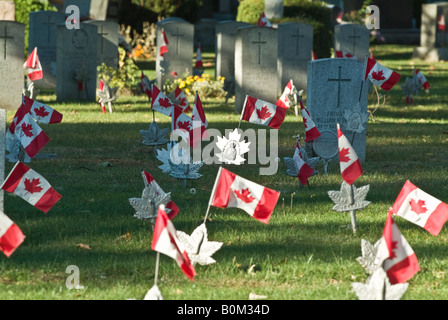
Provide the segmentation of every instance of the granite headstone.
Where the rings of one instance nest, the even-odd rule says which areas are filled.
[[[109,0],[64,0],[64,12],[67,7],[71,5],[77,5],[80,11],[81,21],[89,19],[94,20],[106,20],[108,10]]]
[[[334,46],[335,50],[339,50],[344,51],[353,55],[359,59],[363,60],[369,56],[370,42],[370,31],[365,25],[355,24],[343,24],[335,26],[334,31],[335,44]]]
[[[97,56],[98,60],[97,65],[100,66],[104,63],[109,66],[116,69],[118,68],[118,50],[119,28],[118,23],[113,21],[103,20],[91,20],[84,23],[92,24],[96,25],[98,29],[98,41]]]

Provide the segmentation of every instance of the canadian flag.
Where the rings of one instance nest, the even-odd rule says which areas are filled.
[[[314,50],[312,50],[312,58],[313,62],[314,60],[318,60],[318,58]]]
[[[156,221],[154,228],[152,243],[151,248],[155,251],[159,252],[173,258],[184,273],[192,282],[196,273],[194,267],[190,261],[187,253],[181,241],[178,239],[176,230],[173,224],[165,212],[165,208],[162,204],[158,210]]]
[[[170,94],[173,94],[175,100],[179,101],[180,102],[176,105],[182,108],[182,112],[186,113],[192,110],[191,109],[191,108],[187,97],[185,92],[177,86],[176,89]]]
[[[98,91],[101,92],[104,90],[104,82],[101,78],[99,85],[99,87]],[[103,103],[100,101],[98,102],[102,109],[103,114],[107,113],[106,112],[106,109],[104,103]]]
[[[385,270],[391,284],[404,283],[414,276],[420,269],[417,258],[413,250],[398,228],[392,217],[392,215],[389,211],[386,221],[382,237],[379,241],[378,248],[374,263],[375,265],[380,266]]]
[[[274,129],[279,129],[283,122],[286,114],[287,108],[277,106],[274,104],[246,95],[246,96],[241,115],[241,119],[249,122],[261,125],[268,126]]]
[[[299,100],[301,108],[301,112],[305,129],[305,142],[313,141],[314,140],[321,136],[320,132],[313,121],[307,109],[305,108],[301,97],[299,97]]]
[[[141,76],[141,80],[140,85],[141,89],[148,97],[148,99],[151,99],[152,95],[152,85],[149,80],[147,76],[146,77],[142,71]]]
[[[294,162],[299,173],[298,174],[298,178],[301,184],[304,185],[308,184],[308,180],[314,173],[315,175],[315,170],[304,161],[300,151],[301,146],[300,143],[299,139],[297,139],[297,143],[295,151],[293,157]]]
[[[414,73],[417,78],[419,82],[421,87],[428,91],[430,87],[430,85],[423,73],[418,69],[415,69]]]
[[[391,209],[392,213],[418,225],[437,237],[445,223],[448,218],[448,205],[420,189],[408,180],[407,180],[401,190]]]
[[[190,137],[191,145],[195,148],[202,139],[208,136],[206,129],[208,126],[208,124],[203,107],[197,91],[196,90],[196,94],[192,113],[191,120],[191,126]]]
[[[29,157],[32,158],[50,141],[50,139],[33,118],[30,113],[26,113],[23,117],[21,121],[16,126],[14,134],[19,140]]]
[[[162,195],[166,193],[163,190],[155,180],[151,174],[143,170],[142,175],[144,180],[145,186],[149,186],[153,187],[157,194],[161,194]],[[178,214],[179,210],[178,206],[171,200],[171,201],[167,203],[166,208],[171,210],[169,214],[167,214],[169,219],[171,220]]]
[[[340,50],[336,50],[335,53],[335,58],[342,58],[357,59],[357,57],[348,52]]]
[[[168,45],[169,43],[164,29],[162,27],[161,33],[161,37],[160,52],[160,56],[164,57],[163,56],[164,54],[168,52]]]
[[[162,113],[168,116],[171,116],[172,110],[172,109],[174,105],[168,97],[154,85],[153,84],[152,91],[151,109]]]
[[[182,112],[182,108],[178,106],[174,105],[172,107],[172,112],[170,115],[172,118],[172,129],[173,131],[177,129],[182,130],[188,133],[188,137],[190,135],[189,134],[192,129],[192,122],[191,117],[186,114]]]
[[[367,66],[366,70],[365,79],[369,78],[369,79],[373,84],[378,86],[387,91],[388,91],[401,79],[401,75],[394,71],[381,65],[375,59],[368,58],[367,62]]]
[[[0,250],[9,258],[12,254],[21,244],[24,241],[25,237],[24,235],[17,225],[7,216],[2,212],[0,212]]]
[[[222,208],[238,208],[245,211],[254,218],[266,224],[268,224],[270,217],[274,210],[281,192],[279,192],[268,188],[243,178],[221,167],[220,168],[215,183],[216,187],[210,200],[210,205]]]
[[[50,124],[60,123],[63,118],[62,114],[51,107],[47,105],[27,97],[28,96],[22,95],[22,103],[29,112],[33,118],[37,121],[41,123]]]
[[[43,78],[43,73],[41,64],[38,55],[37,51],[37,47],[35,47],[27,59],[24,64],[25,71],[29,78],[31,82],[32,81],[38,80]]]
[[[52,187],[45,178],[19,161],[15,165],[3,183],[1,189],[17,195],[38,209],[46,213],[63,197],[56,191]]]
[[[276,106],[285,108],[289,108],[290,107],[290,103],[289,96],[293,94],[294,87],[293,80],[291,79],[286,86],[282,94],[277,102],[276,101]]]
[[[341,174],[342,178],[351,186],[363,173],[361,165],[357,155],[354,149],[348,140],[345,136],[340,129],[340,125],[337,123],[338,144],[339,158]]]
[[[198,44],[197,51],[196,59],[195,64],[195,68],[199,68],[203,67],[202,56],[201,48],[200,44]]]
[[[444,32],[446,31],[445,22],[445,16],[443,12],[439,17],[438,20],[438,24],[437,26],[439,31],[443,31]]]
[[[259,19],[257,23],[257,26],[267,27],[271,27],[272,26],[270,22],[265,15],[265,14],[263,11],[260,15]]]

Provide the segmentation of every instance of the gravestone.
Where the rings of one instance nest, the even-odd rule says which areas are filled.
[[[282,19],[284,15],[284,0],[264,0],[265,7],[265,11],[264,11],[267,18],[270,19],[275,18]]]
[[[90,19],[93,20],[106,20],[109,2],[109,0],[64,0],[64,13],[68,5],[77,5],[80,11],[81,21]]]
[[[215,31],[217,20],[213,19],[209,19],[202,18],[198,22],[194,24],[194,48],[197,48],[199,43],[202,49],[207,48],[215,48]]]
[[[34,81],[35,88],[56,88],[56,43],[57,25],[65,22],[65,15],[62,13],[54,11],[36,11],[29,14],[29,28],[28,53],[29,55],[36,46],[43,71],[43,78],[38,80]]]
[[[69,29],[63,24],[57,26],[57,80],[56,95],[58,101],[75,100],[79,100],[96,101],[97,59],[98,35],[98,29],[96,25],[89,23],[80,23],[80,29]]]
[[[448,2],[435,2],[437,3],[426,4],[422,4],[421,30],[420,47],[414,48],[413,57],[414,58],[422,59],[430,63],[448,59],[448,28],[446,24],[448,17]]]
[[[100,66],[103,62],[107,65],[116,69],[118,68],[118,50],[119,28],[118,23],[113,21],[101,20],[91,20],[84,23],[93,24],[97,26],[98,30],[97,65]]]
[[[236,113],[241,113],[243,105],[246,95],[269,102],[274,103],[278,100],[277,59],[278,51],[278,30],[273,28],[253,26],[237,28],[236,32],[235,51],[235,109]]]
[[[240,27],[247,26],[251,25],[249,23],[241,22],[233,20],[228,20],[224,21],[217,22],[216,29],[215,64],[215,76],[217,80],[220,76],[226,79],[230,79],[234,77],[235,41],[236,29]]]
[[[300,23],[286,23],[278,25],[278,74],[279,88],[278,96],[282,95],[283,89],[291,79],[298,90],[306,90],[307,82],[307,74],[308,62],[312,60],[313,38],[313,26]]]
[[[2,0],[4,1],[0,1],[0,21],[15,21],[15,5],[14,1],[8,1]]]
[[[307,147],[313,149],[316,154],[324,159],[339,161],[338,153],[337,123],[339,123],[342,131],[354,148],[361,162],[365,161],[366,147],[366,124],[368,120],[367,106],[368,88],[368,79],[364,81],[366,61],[344,58],[339,59],[321,59],[309,62],[308,71],[308,81],[306,106],[314,123],[321,133],[320,137],[313,141],[308,143]]]
[[[1,109],[15,110],[21,105],[22,97],[22,91],[24,87],[24,72],[23,65],[25,61],[24,50],[25,52],[24,42],[25,25],[14,21],[0,21],[0,104]]]
[[[339,50],[347,52],[362,60],[369,56],[370,40],[370,32],[365,25],[355,24],[343,24],[335,26],[334,31],[335,44],[334,46],[335,50]]]
[[[157,43],[156,66],[156,71],[157,85],[160,89],[168,78],[171,82],[174,78],[172,74],[173,73],[177,74],[177,77],[181,77],[186,73],[192,75],[193,68],[194,38],[194,25],[182,19],[173,17],[165,19],[157,23]],[[163,58],[160,54],[160,46],[162,34],[162,29],[164,29],[168,42],[168,52],[163,55]]]

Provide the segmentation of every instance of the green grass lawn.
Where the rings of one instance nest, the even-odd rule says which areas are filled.
[[[386,97],[386,103],[375,109],[377,98],[373,93],[369,98],[369,109],[374,113],[368,124],[366,161],[363,166],[364,174],[356,183],[356,187],[371,184],[367,199],[372,204],[357,213],[359,229],[355,236],[351,230],[349,213],[336,213],[326,191],[339,190],[342,181],[338,164],[330,163],[328,176],[324,174],[323,165],[318,166],[320,174],[311,178],[309,186],[299,188],[297,179],[287,176],[285,163],[280,161],[277,175],[260,177],[257,165],[225,167],[243,177],[281,192],[279,201],[268,225],[259,222],[241,210],[212,208],[207,223],[209,241],[223,242],[223,247],[212,256],[218,262],[206,266],[196,265],[197,275],[193,283],[185,277],[173,259],[161,254],[158,285],[165,300],[247,300],[250,293],[266,296],[270,300],[357,300],[351,282],[365,282],[368,276],[356,259],[361,256],[361,240],[365,239],[373,244],[381,237],[387,212],[407,179],[428,193],[448,203],[448,109],[446,103],[448,63],[428,64],[420,60],[411,61],[412,47],[394,46],[375,46],[375,57],[384,65],[402,73],[402,82],[417,67],[423,71],[431,84],[430,94],[422,93],[414,98],[414,105],[406,105],[399,83],[389,92],[379,92]],[[48,160],[36,159],[27,165],[47,179],[63,197],[46,215],[16,196],[5,193],[5,213],[19,226],[26,236],[25,241],[10,258],[0,255],[0,299],[56,299],[107,300],[142,299],[154,283],[156,252],[151,250],[152,228],[149,222],[135,219],[128,198],[140,197],[144,186],[141,171],[149,171],[165,191],[170,193],[181,212],[172,220],[176,228],[189,234],[202,223],[219,165],[205,165],[200,171],[202,178],[184,184],[161,171],[152,147],[143,145],[139,130],[147,129],[153,117],[146,96],[119,97],[115,105],[115,113],[102,114],[97,103],[57,103],[55,95],[48,92],[37,99],[52,106],[64,115],[62,124],[41,125],[51,140],[40,153],[56,153],[60,158]],[[437,237],[397,216],[397,225],[417,255],[421,269],[409,282],[409,286],[403,300],[448,299],[448,232],[445,227]],[[223,99],[202,99],[210,129],[233,129],[238,126],[239,115],[235,114],[232,98],[226,106]],[[303,133],[302,118],[296,118],[291,109],[279,133],[279,157],[292,156],[295,145],[294,135]],[[73,265],[79,267],[81,290],[66,289],[67,267]],[[170,119],[162,114],[156,114],[160,127],[169,127]],[[152,79],[154,70],[145,68],[145,73]],[[258,127],[243,122],[241,129]],[[5,175],[9,172],[15,163],[7,163]],[[8,112],[8,125],[15,113]],[[212,60],[212,54],[204,53],[204,58]],[[214,74],[212,64],[206,72]],[[196,188],[196,194],[189,193],[190,188]]]

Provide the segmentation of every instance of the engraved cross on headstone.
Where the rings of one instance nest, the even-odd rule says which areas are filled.
[[[7,26],[4,26],[4,34],[2,37],[0,34],[0,38],[4,39],[4,60],[6,60],[6,55],[7,55],[6,51],[7,45],[7,39],[13,39],[13,37],[12,36],[8,36],[7,33]]]
[[[103,30],[104,26],[102,24],[101,26],[101,30],[98,34],[99,38],[100,36],[101,44],[101,54],[103,53],[104,41],[104,37],[102,36],[106,36],[110,34],[108,33],[103,32]]]
[[[349,79],[345,79],[341,78],[341,71],[342,67],[340,65],[338,68],[338,78],[336,79],[332,79],[330,78],[326,81],[333,82],[337,82],[338,86],[337,106],[338,109],[340,106],[340,86],[341,82],[350,82],[353,80]]]
[[[356,39],[360,39],[361,37],[361,36],[356,34],[356,29],[353,29],[353,34],[352,36],[348,36],[349,39],[353,39],[352,48],[352,52],[349,52],[353,55],[355,55]]]
[[[51,22],[51,15],[47,15],[47,22],[44,22],[41,24],[48,25],[47,30],[47,42],[51,42],[50,41],[51,25],[55,24]]]
[[[298,38],[304,38],[304,35],[300,35],[299,28],[297,28],[297,30],[296,34],[293,34],[292,37],[295,38],[296,38],[296,54],[298,57],[299,53],[299,41],[300,39]]]
[[[179,27],[177,27],[177,30],[175,34],[170,34],[174,37],[176,37],[176,55],[180,54],[179,53],[179,37],[185,36],[183,35],[185,34],[180,34],[179,31]]]
[[[266,44],[268,42],[266,41],[261,41],[261,32],[258,32],[258,41],[252,41],[253,44],[258,44],[258,64],[261,64],[261,46],[262,44]]]

